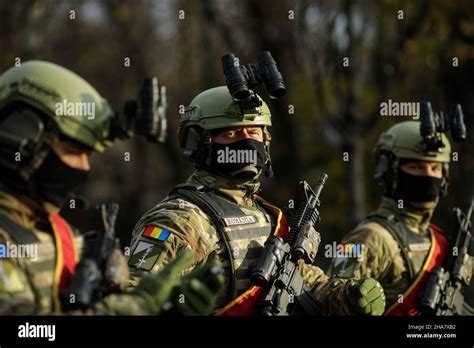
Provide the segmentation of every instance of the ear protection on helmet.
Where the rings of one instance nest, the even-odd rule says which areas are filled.
[[[19,173],[23,180],[28,180],[34,171],[42,162],[48,151],[42,151],[46,138],[52,138],[52,124],[46,122],[39,112],[32,108],[19,103],[11,105],[1,111],[0,122],[0,165],[10,171]]]
[[[179,138],[179,144],[183,151],[183,155],[185,160],[195,163],[196,165],[200,167],[206,164],[210,155],[211,136],[209,132],[198,126],[191,126],[183,129],[182,134],[180,131]]]
[[[376,160],[377,162],[374,177],[375,182],[382,188],[384,195],[392,196],[396,190],[397,174],[397,169],[398,163],[397,159],[392,152],[388,151],[381,150],[376,152]]]

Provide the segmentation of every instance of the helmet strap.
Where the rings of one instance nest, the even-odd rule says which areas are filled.
[[[270,151],[270,141],[271,140],[267,139],[265,141],[265,156],[266,158],[264,172],[265,177],[270,178],[274,177],[273,176],[273,171],[271,162]]]
[[[449,164],[447,163],[443,163],[443,177],[441,185],[440,196],[440,197],[444,197],[448,194],[449,178]]]
[[[212,160],[211,152],[212,140],[212,136],[210,131],[204,131],[200,148],[201,149],[197,152],[201,152],[197,159],[199,161],[195,162],[199,165],[203,165],[205,168],[209,168],[211,164]]]

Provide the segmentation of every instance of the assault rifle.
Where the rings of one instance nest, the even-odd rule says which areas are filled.
[[[303,279],[298,268],[298,261],[303,260],[307,265],[314,262],[321,238],[319,234],[314,227],[320,220],[320,214],[318,210],[320,203],[319,197],[327,179],[327,175],[322,172],[313,191],[306,181],[299,182],[304,198],[297,206],[297,212],[290,217],[289,226],[289,236],[285,242],[280,236],[273,235],[266,241],[262,255],[251,274],[251,278],[254,284],[261,286],[265,289],[266,295],[256,306],[258,313],[264,315],[293,315],[314,313],[320,309],[318,304],[306,290]]]
[[[119,207],[117,203],[101,204],[99,207],[103,222],[103,231],[92,231],[94,235],[92,248],[87,256],[81,259],[71,280],[70,286],[61,293],[61,297],[63,306],[66,310],[75,309],[86,309],[92,304],[101,299],[107,294],[120,291],[121,283],[119,279],[123,275],[111,273],[119,273],[121,270],[121,265],[118,258],[108,258],[119,247],[119,243],[115,233],[115,225]]]
[[[474,255],[474,244],[471,231],[472,227],[471,218],[474,207],[474,198],[473,196],[466,214],[459,208],[454,208],[457,224],[457,233],[455,241],[451,248],[444,266],[435,268],[430,274],[422,297],[420,306],[423,314],[434,315],[462,315],[464,300],[464,288],[470,285],[473,270],[472,259]]]

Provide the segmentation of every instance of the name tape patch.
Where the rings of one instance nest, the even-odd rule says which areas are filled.
[[[230,226],[248,224],[255,223],[256,221],[255,217],[251,215],[247,216],[237,217],[232,217],[224,218],[224,223],[225,221],[226,226]]]
[[[430,249],[431,245],[430,243],[411,243],[413,244],[409,244],[408,247],[410,251],[425,251]]]

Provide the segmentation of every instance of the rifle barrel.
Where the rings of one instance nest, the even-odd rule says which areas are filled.
[[[314,189],[316,202],[315,201],[316,205],[319,200],[319,197],[325,184],[327,180],[328,176],[326,173],[321,173],[317,182]]]

